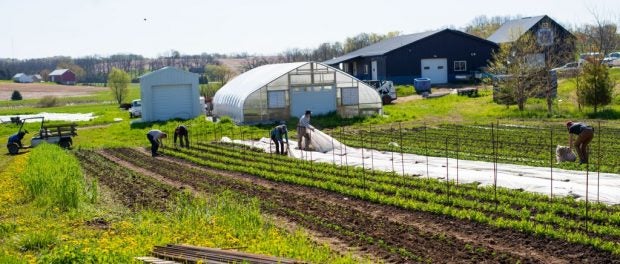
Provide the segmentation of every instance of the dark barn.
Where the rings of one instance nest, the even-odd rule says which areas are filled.
[[[486,39],[499,44],[510,43],[517,40],[527,33],[532,34],[535,39],[537,44],[542,48],[542,53],[544,61],[551,64],[545,66],[552,67],[559,66],[574,60],[575,44],[575,37],[567,30],[548,16],[542,15],[543,16],[528,17],[512,20],[505,23],[495,32]]]
[[[492,58],[492,53],[499,47],[495,43],[457,30],[445,29],[394,37],[330,60],[325,63],[338,68],[362,80],[389,80],[397,84],[412,84],[415,78],[423,77],[430,78],[432,84],[451,83],[463,80],[470,80],[476,71],[479,71],[481,67],[485,67]]]

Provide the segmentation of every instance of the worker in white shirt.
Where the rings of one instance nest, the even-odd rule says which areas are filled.
[[[148,131],[147,135],[147,138],[151,144],[151,152],[153,157],[154,157],[158,156],[157,151],[160,145],[163,147],[163,143],[162,143],[161,139],[166,138],[167,138],[167,134],[159,130],[155,129]]]
[[[311,114],[311,110],[306,110],[304,115],[300,117],[300,118],[299,122],[297,126],[298,140],[298,148],[301,150],[308,149],[311,139],[310,130],[313,131],[316,129],[314,127],[310,125]],[[305,139],[304,149],[303,147],[302,149],[302,140],[304,140]]]

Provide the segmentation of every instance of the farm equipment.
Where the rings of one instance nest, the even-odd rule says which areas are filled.
[[[30,117],[30,118],[19,119],[20,127],[17,134],[23,131],[27,132],[23,127],[27,120],[40,119],[41,121],[41,126],[38,132],[32,137],[30,146],[23,147],[16,143],[11,143],[7,144],[7,148],[10,154],[17,154],[20,148],[32,148],[44,142],[53,144],[57,144],[61,147],[66,149],[71,147],[73,144],[72,137],[77,136],[76,129],[77,124],[73,123],[69,124],[44,125],[44,117]]]
[[[392,81],[367,80],[364,80],[363,82],[374,88],[379,94],[384,105],[389,104],[393,101],[397,99],[396,89],[395,88]]]

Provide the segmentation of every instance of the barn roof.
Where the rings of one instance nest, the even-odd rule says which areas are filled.
[[[63,74],[68,71],[70,70],[68,69],[57,69],[53,71],[48,75],[51,76],[55,76],[59,75],[58,76]]]
[[[546,16],[542,15],[543,16],[528,17],[517,19],[511,20],[506,22],[497,30],[493,34],[486,39],[496,43],[503,43],[516,41],[520,37],[526,32],[530,29]]]
[[[393,37],[354,51],[333,59],[323,62],[326,64],[330,65],[338,63],[358,57],[364,57],[384,55],[384,54],[394,50],[410,44],[435,34],[444,30],[435,30],[412,34]]]

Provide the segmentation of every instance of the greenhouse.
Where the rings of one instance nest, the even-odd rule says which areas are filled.
[[[352,76],[342,71],[324,64],[313,62],[298,62],[266,65],[255,68],[238,76],[229,82],[216,93],[213,100],[214,114],[217,117],[229,116],[236,123],[267,123],[275,121],[286,120],[292,117],[300,117],[307,110],[311,110],[314,115],[322,115],[335,112],[342,117],[355,117],[353,116],[380,114],[382,110],[381,98],[373,88]]]

